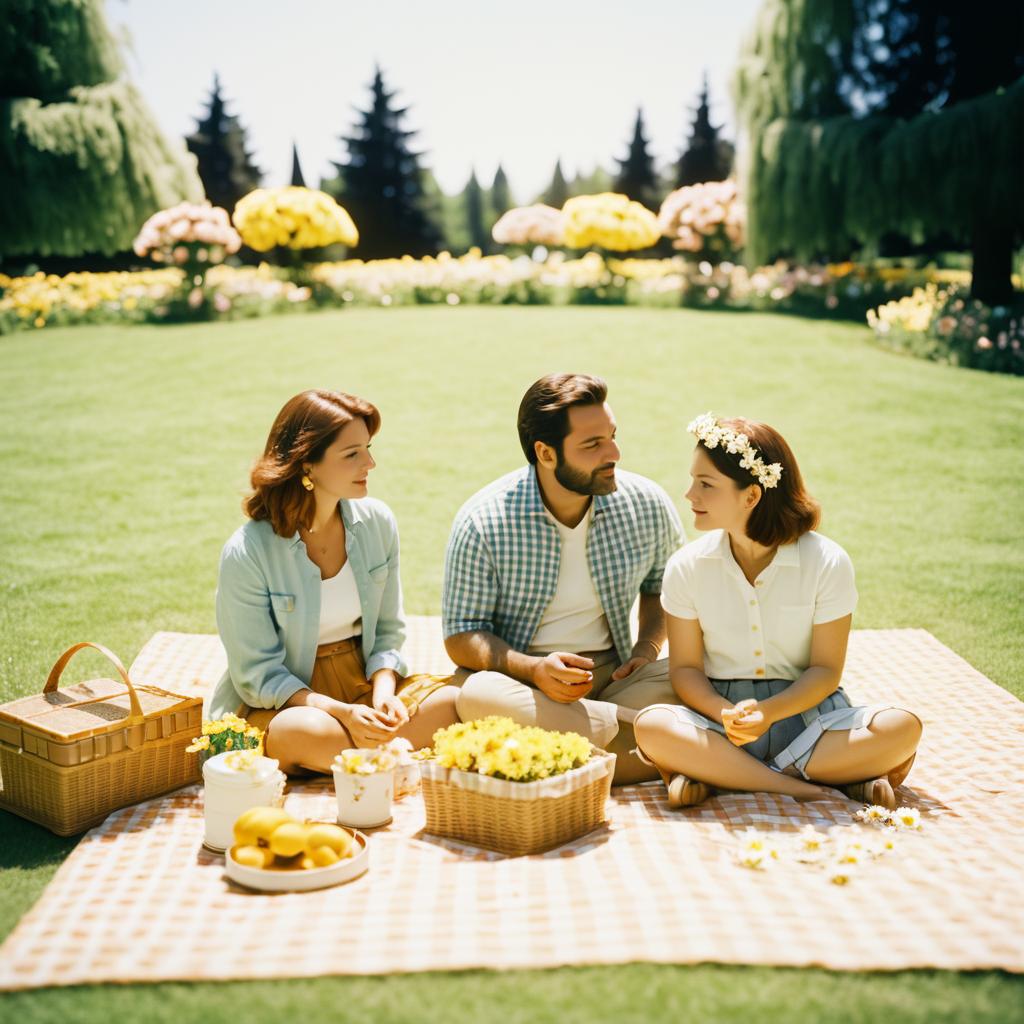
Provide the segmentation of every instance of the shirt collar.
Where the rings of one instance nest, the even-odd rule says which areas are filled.
[[[797,541],[779,547],[769,567],[800,567],[799,545]],[[722,559],[727,558],[734,561],[729,544],[728,533],[724,529],[718,531],[719,535],[718,543],[712,548],[700,556],[701,558]]]
[[[346,531],[358,525],[366,519],[366,513],[362,508],[351,500],[347,499],[340,499],[339,504],[342,518]],[[297,529],[289,541],[292,548],[301,543],[301,538]]]

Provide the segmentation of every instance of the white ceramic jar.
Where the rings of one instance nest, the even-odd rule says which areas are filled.
[[[240,751],[221,753],[210,758],[203,764],[204,790],[205,846],[220,853],[233,845],[233,826],[238,817],[249,808],[260,806],[282,806],[286,777],[278,768],[278,760],[261,756],[239,758]]]

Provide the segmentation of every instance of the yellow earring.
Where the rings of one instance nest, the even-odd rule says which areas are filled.
[[[305,472],[301,478],[301,483],[304,488],[308,491],[314,490],[314,483]]]

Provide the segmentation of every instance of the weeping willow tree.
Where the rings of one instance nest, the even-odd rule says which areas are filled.
[[[1013,297],[1011,273],[1013,251],[1024,235],[1024,192],[1019,185],[1024,167],[1024,74],[1021,58],[1024,24],[1015,6],[980,0],[968,5],[952,0],[765,0],[736,72],[733,91],[748,143],[743,174],[748,208],[747,259],[762,263],[782,254],[798,259],[841,258],[857,248],[870,250],[896,234],[918,245],[940,236],[972,251],[974,295],[993,304]]]
[[[0,257],[110,255],[127,250],[142,223],[155,211],[186,199],[199,200],[204,195],[193,161],[180,143],[171,143],[164,137],[139,93],[126,78],[117,45],[105,21],[101,0],[0,0],[0,186],[4,199],[0,206]]]

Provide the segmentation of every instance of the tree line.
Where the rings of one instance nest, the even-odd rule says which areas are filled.
[[[351,213],[360,229],[360,242],[350,255],[367,259],[410,254],[418,257],[445,249],[459,253],[473,246],[486,253],[496,250],[490,234],[494,222],[516,203],[504,168],[499,164],[492,181],[485,186],[472,169],[462,193],[452,196],[444,193],[412,142],[417,132],[406,127],[408,109],[396,106],[395,92],[387,88],[382,70],[377,67],[369,87],[369,103],[357,112],[353,130],[339,138],[345,150],[332,175],[317,183]],[[732,168],[733,148],[710,118],[708,87],[706,78],[694,112],[689,133],[678,160],[664,172],[659,171],[650,150],[641,109],[637,113],[632,136],[613,173],[600,167],[567,180],[558,158],[549,185],[533,200],[560,208],[569,196],[605,191],[618,191],[656,211],[667,191],[685,184],[724,179]],[[230,210],[242,195],[264,183],[265,174],[253,161],[246,130],[238,115],[229,113],[222,85],[216,73],[206,108],[185,143],[196,158],[200,178],[211,202]],[[291,184],[307,185],[299,155],[293,143]]]

